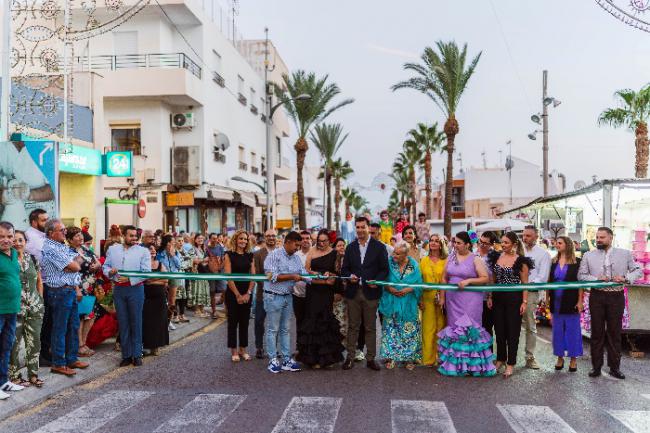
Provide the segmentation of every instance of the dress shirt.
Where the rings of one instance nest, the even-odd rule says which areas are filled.
[[[25,232],[27,238],[27,242],[25,248],[26,252],[34,256],[40,264],[42,258],[42,252],[44,243],[46,239],[45,233],[30,226]]]
[[[429,225],[426,221],[421,223],[419,221],[415,223],[415,226],[418,238],[423,241],[428,240],[429,236]]]
[[[299,257],[303,266],[306,266],[306,261],[308,252],[306,253],[301,250],[299,250],[294,254],[297,255]]]
[[[105,262],[103,266],[103,271],[106,276],[109,276],[110,271],[114,268],[119,270],[130,271],[151,272],[151,257],[148,249],[139,245],[135,245],[128,248],[121,244],[114,244],[107,250]],[[141,283],[146,279],[138,278],[128,278],[132,287]],[[119,272],[110,278],[114,280],[119,279]]]
[[[598,249],[590,251],[584,254],[582,258],[578,275],[578,280],[583,281],[595,281],[604,276],[610,277],[619,276],[624,276],[626,282],[631,283],[643,277],[643,271],[638,263],[634,261],[633,255],[630,251],[623,249],[610,247],[607,251]],[[615,291],[623,289],[623,283],[621,286],[593,289],[591,290]]]
[[[306,274],[305,268],[297,254],[289,255],[284,247],[280,247],[270,252],[265,260],[264,265],[265,273],[270,275],[270,281],[264,282],[264,291],[272,292],[276,294],[285,295],[291,294],[295,281],[277,281],[278,275],[289,274],[298,274],[302,275]]]
[[[525,256],[533,260],[534,268],[529,270],[529,283],[544,283],[548,282],[551,263],[551,258],[547,251],[535,244],[530,250],[524,245],[525,252]]]
[[[364,245],[360,240],[358,241],[359,247],[361,264],[363,264],[365,259],[365,257],[367,250],[369,242],[369,239],[367,239]]]
[[[55,241],[51,239],[46,239],[43,245],[41,265],[41,270],[43,282],[46,285],[53,288],[57,288],[65,286],[78,286],[81,282],[81,272],[67,272],[64,270],[68,265],[72,263],[79,254],[71,250],[66,244]]]

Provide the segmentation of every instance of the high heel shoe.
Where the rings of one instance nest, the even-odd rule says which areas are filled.
[[[563,369],[564,367],[564,360],[562,360],[562,364],[558,365],[556,362],[555,369],[555,370],[559,371]]]

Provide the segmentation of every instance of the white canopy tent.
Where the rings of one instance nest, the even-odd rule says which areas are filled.
[[[530,223],[522,220],[512,219],[494,219],[481,224],[476,226],[476,232],[495,231],[523,231],[526,226],[531,224]]]

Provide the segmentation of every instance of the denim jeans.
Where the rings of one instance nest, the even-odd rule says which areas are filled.
[[[14,314],[0,314],[0,385],[4,384],[9,380],[8,375],[10,357],[15,338],[15,332],[17,316],[14,312]]]
[[[254,323],[255,343],[256,349],[263,349],[264,345],[264,328],[266,313],[264,309],[264,301],[257,301],[255,304],[255,308],[254,310],[255,314]]]
[[[72,364],[78,360],[79,339],[78,332],[80,324],[75,289],[71,287],[65,287],[61,288],[49,288],[46,301],[51,315],[51,341],[52,365],[60,367]]]
[[[114,286],[113,293],[113,298],[118,320],[120,341],[122,354],[122,359],[141,358],[143,345],[142,340],[142,314],[144,302],[144,288],[143,283],[135,286]]]
[[[264,293],[264,309],[266,313],[266,331],[265,336],[266,344],[266,348],[269,359],[273,359],[277,357],[278,352],[282,355],[283,359],[287,360],[291,358],[290,349],[290,335],[289,333],[290,321],[293,311],[293,301],[291,295],[284,296]]]

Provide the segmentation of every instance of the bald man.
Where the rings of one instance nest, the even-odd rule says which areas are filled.
[[[255,332],[256,358],[260,359],[264,358],[263,341],[264,343],[264,324],[266,313],[264,309],[263,292],[263,282],[258,282],[256,287],[255,320]],[[270,251],[274,250],[277,246],[277,233],[272,229],[265,231],[264,238],[265,245],[258,250],[254,255],[254,263],[257,274],[264,274],[264,263]]]

